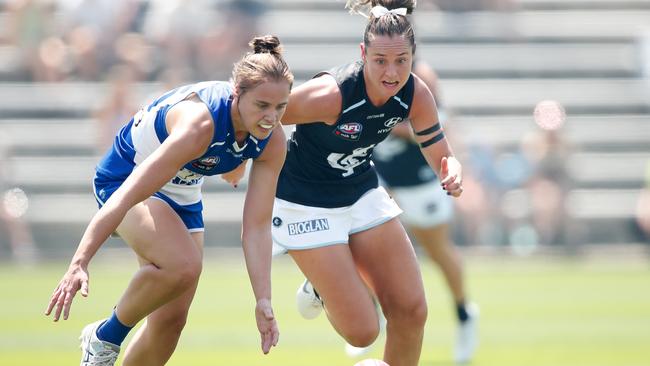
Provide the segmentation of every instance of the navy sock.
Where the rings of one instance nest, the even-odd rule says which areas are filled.
[[[107,320],[98,328],[97,333],[97,337],[101,340],[120,346],[130,331],[133,327],[127,326],[120,322],[116,315],[114,310],[111,317]]]
[[[469,319],[469,315],[466,309],[465,302],[461,302],[456,304],[456,308],[458,320],[462,323],[463,323]]]

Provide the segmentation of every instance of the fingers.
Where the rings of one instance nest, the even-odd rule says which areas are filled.
[[[78,285],[66,284],[62,281],[55,290],[52,296],[45,312],[45,315],[50,315],[53,309],[54,311],[53,319],[56,323],[61,317],[63,313],[63,319],[67,320],[69,316],[71,305],[76,294],[79,289]],[[82,295],[87,296],[88,292],[88,281],[84,280],[81,285]]]
[[[61,291],[58,296],[56,300],[56,308],[53,320],[55,321],[55,322],[59,320],[61,313],[63,309],[63,305],[65,298],[65,292]]]
[[[276,347],[279,341],[279,332],[276,325],[274,323],[274,327],[272,329],[272,345]]]
[[[87,298],[89,291],[88,281],[86,280],[82,282],[81,289],[81,295]]]
[[[262,350],[264,354],[268,354],[270,350],[271,346],[272,337],[270,332],[265,332],[261,334],[262,340]]]
[[[458,197],[462,194],[463,190],[462,183],[460,179],[455,175],[447,177],[441,181],[441,185],[443,189],[447,191],[447,194],[454,197]]]
[[[441,173],[443,176],[443,177],[447,175],[448,173],[448,161],[447,157],[442,157],[441,162]]]
[[[261,337],[261,347],[264,354],[268,354],[271,348],[276,346],[279,340],[279,332],[274,321],[270,326],[270,330],[260,333]]]

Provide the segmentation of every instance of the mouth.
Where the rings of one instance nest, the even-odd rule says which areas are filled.
[[[382,81],[382,84],[386,87],[390,88],[394,88],[398,86],[399,84],[399,82],[397,81],[390,82],[386,81]]]
[[[275,125],[276,124],[263,122],[261,123],[259,123],[258,126],[264,130],[269,131],[273,129]]]

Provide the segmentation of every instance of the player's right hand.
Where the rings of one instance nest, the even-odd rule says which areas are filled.
[[[268,354],[272,346],[276,346],[279,339],[279,332],[272,308],[270,300],[263,298],[258,301],[256,306],[255,313],[258,328],[261,338],[261,347],[264,354]]]
[[[89,276],[86,268],[75,265],[71,265],[55,289],[45,312],[46,317],[50,315],[53,309],[55,309],[53,320],[58,321],[63,311],[63,319],[67,320],[72,302],[74,297],[80,289],[82,296],[87,297],[88,295],[88,286]]]

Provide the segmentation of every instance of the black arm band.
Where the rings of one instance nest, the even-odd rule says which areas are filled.
[[[444,133],[442,132],[440,133],[428,140],[422,143],[420,143],[420,147],[423,148],[425,148],[438,142],[444,138]]]
[[[415,135],[420,136],[424,136],[435,132],[438,131],[441,127],[441,126],[439,122],[431,127],[421,131],[415,132]]]

